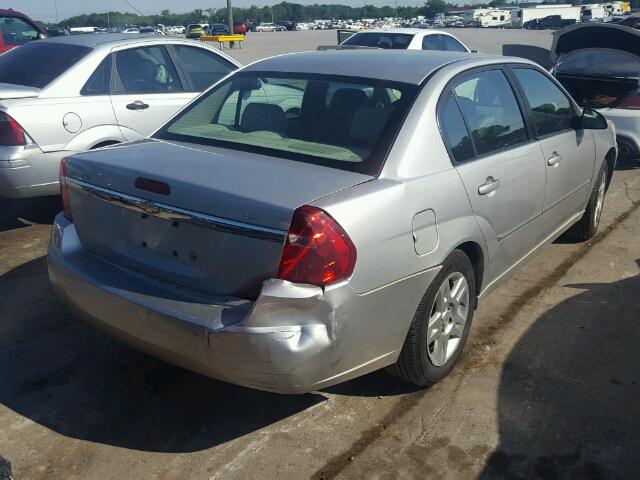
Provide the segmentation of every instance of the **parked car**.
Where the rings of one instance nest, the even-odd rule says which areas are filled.
[[[138,33],[143,34],[164,35],[166,34],[161,30],[157,29],[153,27],[141,27],[138,32]]]
[[[604,24],[582,24],[559,31],[555,33],[551,51],[551,58],[555,63],[552,72],[577,101],[580,106],[596,109],[615,124],[621,157],[640,158],[640,31],[627,26]]]
[[[625,26],[637,29],[640,29],[640,15],[636,14],[632,14],[632,15],[622,18],[617,22],[616,22],[618,25]]]
[[[0,54],[31,41],[46,38],[48,35],[45,29],[27,16],[17,11],[11,10],[0,9]]]
[[[234,34],[240,34],[245,35],[247,34],[249,30],[247,26],[244,22],[234,22],[233,25]]]
[[[542,247],[566,231],[584,241],[595,235],[616,156],[615,136],[609,123],[596,111],[580,109],[562,87],[537,64],[523,59],[452,52],[428,54],[371,50],[336,50],[277,56],[251,64],[217,84],[143,142],[70,156],[60,164],[64,212],[55,218],[48,255],[49,275],[56,291],[83,317],[140,349],[203,374],[253,388],[284,393],[310,392],[387,366],[401,379],[428,386],[449,374],[466,342],[477,303]]]
[[[367,30],[355,33],[351,36],[341,43],[340,45],[370,47],[388,49],[434,50],[461,52],[469,52],[470,50],[458,39],[454,36],[448,33],[436,30],[425,30],[414,28],[393,28],[395,29],[377,30]]]
[[[298,31],[305,30],[309,30],[309,25],[308,25],[305,23],[297,22],[299,23],[295,23],[295,30]]]
[[[563,19],[561,15],[550,15],[543,18],[539,18],[528,21],[523,24],[523,28],[528,29],[538,30],[545,29],[560,29],[572,25],[576,24],[576,19]]]
[[[46,30],[49,37],[61,36],[65,36],[70,35],[70,33],[69,29],[65,28],[47,28]]]
[[[140,30],[140,28],[134,27],[136,28],[131,27],[133,28],[127,28],[122,31],[123,34],[137,34],[141,33]],[[72,33],[74,33],[73,30]],[[91,32],[94,33],[96,32]]]
[[[229,31],[228,27],[224,24],[216,23],[218,24],[212,24],[208,27],[207,32],[210,35],[225,35],[229,33]]]
[[[258,32],[272,32],[277,31],[278,26],[273,23],[260,23],[255,27],[255,31]]]
[[[203,34],[204,36],[209,26],[208,24],[188,24],[186,31],[186,37],[192,39],[199,39]]]
[[[184,39],[152,36],[135,38],[121,34],[62,36],[31,43],[0,56],[0,197],[31,197],[58,193],[58,165],[61,157],[71,153],[146,137],[202,91],[238,67],[238,63],[216,49],[205,44]]]
[[[295,30],[295,23],[291,21],[279,21],[274,23],[277,25],[284,28],[284,29],[288,31],[292,31]]]

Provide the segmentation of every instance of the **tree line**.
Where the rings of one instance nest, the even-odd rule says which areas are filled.
[[[492,0],[491,2],[460,6],[449,3],[445,0],[428,0],[421,6],[385,6],[363,5],[358,7],[336,4],[322,4],[304,5],[284,1],[275,5],[258,7],[254,5],[246,8],[233,7],[233,16],[235,20],[256,22],[287,21],[302,22],[320,19],[329,20],[338,20],[397,17],[404,19],[414,18],[418,16],[430,17],[453,8],[462,9],[493,7],[506,4],[504,0]],[[207,9],[196,9],[187,13],[174,13],[164,9],[160,14],[143,16],[132,13],[114,12],[85,14],[72,17],[60,22],[60,26],[69,27],[92,26],[104,28],[113,27],[122,27],[130,25],[186,25],[190,23],[226,23],[226,8],[209,8]],[[573,4],[587,3],[593,0],[573,0]],[[563,3],[567,0],[557,0],[544,3]],[[632,0],[632,5],[640,4],[640,0]]]
[[[441,13],[456,6],[443,0],[429,0],[422,6],[385,6],[363,5],[358,7],[336,4],[324,4],[302,5],[297,3],[283,2],[270,6],[252,6],[245,8],[233,7],[233,19],[240,21],[268,22],[275,21],[287,21],[302,22],[320,19],[333,20],[342,20],[366,18],[376,18],[397,17],[405,19],[414,18],[419,15],[432,16],[437,13]],[[185,25],[189,23],[226,23],[226,8],[210,8],[208,9],[196,9],[187,13],[173,13],[168,10],[164,10],[159,14],[142,16],[134,13],[114,12],[85,14],[71,17],[60,22],[60,26],[67,27],[93,26],[102,28],[113,27],[123,27],[129,25]],[[478,4],[473,6],[478,9]]]

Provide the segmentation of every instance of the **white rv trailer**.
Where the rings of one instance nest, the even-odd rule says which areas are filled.
[[[603,4],[590,4],[586,5],[581,5],[581,21],[585,22],[592,21],[602,20],[609,16],[608,12]]]
[[[581,14],[581,6],[573,6],[570,4],[554,4],[552,5],[539,5],[531,7],[526,7],[513,10],[511,26],[515,28],[522,28],[524,23],[532,20],[544,18],[551,15],[560,15],[563,20],[575,20],[576,23],[580,22]]]
[[[482,8],[478,9],[468,10],[464,15],[464,21],[468,24],[472,23],[478,26],[485,28],[506,26],[510,26],[511,22],[511,10],[499,9],[491,9]]]

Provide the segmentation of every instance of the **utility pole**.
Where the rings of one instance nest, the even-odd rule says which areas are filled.
[[[398,17],[398,9],[397,0],[395,0],[395,17],[396,21]]]
[[[367,16],[367,7],[366,0],[364,2],[364,17],[366,20]]]
[[[229,34],[233,34],[234,31],[233,26],[233,17],[231,0],[227,0],[227,20],[228,24]]]
[[[57,2],[54,2],[55,11],[56,15],[56,24],[59,24],[59,18],[57,6]]]

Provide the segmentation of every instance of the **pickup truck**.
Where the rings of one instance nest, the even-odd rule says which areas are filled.
[[[528,21],[523,24],[523,28],[528,29],[540,30],[543,29],[559,29],[576,23],[576,19],[564,19],[559,15],[549,15],[549,16],[542,18],[532,20]]]

